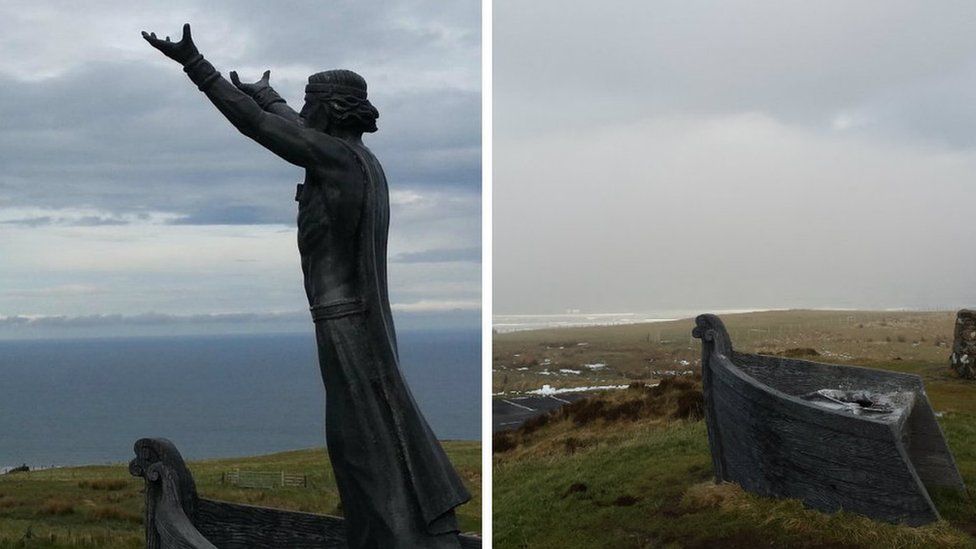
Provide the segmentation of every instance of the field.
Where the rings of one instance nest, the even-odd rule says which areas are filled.
[[[655,380],[675,372],[697,371],[700,363],[700,345],[691,336],[693,319],[619,326],[553,329],[496,334],[493,339],[493,394],[511,394],[539,388],[544,384],[561,387],[627,384],[635,380]],[[784,311],[722,315],[736,348],[746,352],[773,353],[796,349],[813,349],[820,355],[805,356],[809,359],[917,372],[920,368],[939,378],[949,375],[948,365],[955,314],[948,312]]]
[[[844,513],[830,515],[806,509],[798,501],[765,499],[744,492],[735,485],[714,485],[704,423],[687,403],[699,397],[696,376],[700,362],[698,341],[690,339],[691,319],[666,323],[521,332],[494,336],[494,392],[510,395],[546,384],[559,387],[637,383],[637,388],[603,393],[599,405],[576,403],[545,419],[528,423],[515,433],[495,435],[493,523],[496,548],[763,547],[976,547],[976,508],[968,495],[933,494],[944,520],[919,528],[885,524]],[[737,348],[745,351],[803,356],[808,359],[912,372],[921,375],[967,486],[976,487],[976,383],[958,379],[948,368],[954,313],[785,311],[723,316]],[[639,387],[688,371],[654,389]]]
[[[145,546],[142,528],[142,479],[130,477],[126,465],[64,468],[0,475],[0,547],[51,548],[75,547],[136,548]],[[319,448],[252,457],[189,462],[199,494],[206,498],[316,513],[341,514],[338,496],[324,449]],[[444,443],[445,449],[473,495],[473,500],[457,510],[462,531],[480,531],[481,509],[481,443],[449,441]],[[220,481],[224,473],[235,471],[282,471],[288,474],[307,475],[309,486],[268,489],[240,488]]]

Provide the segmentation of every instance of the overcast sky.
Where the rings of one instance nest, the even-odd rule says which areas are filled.
[[[274,324],[282,318],[309,327],[295,237],[295,185],[304,174],[235,131],[174,63],[146,44],[139,34],[143,29],[178,38],[183,22],[190,22],[198,49],[225,75],[236,69],[244,81],[255,81],[264,69],[271,69],[271,83],[298,110],[308,74],[332,68],[350,68],[367,78],[371,102],[380,110],[379,131],[365,139],[384,165],[392,191],[390,282],[395,311],[408,316],[477,318],[480,301],[480,69],[480,4],[476,1],[401,0],[385,2],[212,2],[178,0],[162,2],[72,2],[2,2],[0,14],[5,30],[0,39],[0,336],[41,334],[46,326],[85,326],[85,333],[119,333],[118,325],[190,324],[199,332],[213,314],[223,323]]]
[[[976,262],[972,243],[976,197],[976,3],[903,1],[665,1],[577,2],[568,10],[565,2],[497,0],[494,5],[494,120],[493,243],[494,313],[623,312],[783,307],[950,308],[976,305]]]

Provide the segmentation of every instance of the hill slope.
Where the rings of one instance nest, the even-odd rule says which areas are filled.
[[[588,404],[576,403],[543,419],[533,420],[514,432],[496,435],[493,487],[494,545],[499,548],[776,547],[976,547],[976,508],[970,498],[953,494],[933,494],[944,521],[919,528],[891,525],[844,513],[830,515],[806,509],[797,500],[775,500],[749,495],[733,484],[714,485],[705,425],[687,404],[693,377],[679,377],[655,390],[639,387],[603,394]],[[912,372],[922,376],[956,461],[970,490],[976,488],[976,385],[953,376],[946,361],[953,316],[948,313],[863,313],[811,311],[790,311],[725,316],[735,344],[743,350],[771,354],[803,354],[805,358]],[[689,342],[690,319],[673,323],[526,332],[495,336],[496,390],[501,383],[499,366],[517,354],[536,353],[537,364],[523,371],[535,376],[522,379],[528,387],[542,380],[555,387],[596,384],[577,375],[539,375],[541,364],[548,357],[550,373],[567,367],[563,361],[607,364],[599,379],[625,383],[642,377],[651,382],[645,359],[687,361],[691,370],[698,371],[698,342]],[[509,370],[508,391],[515,387]],[[660,344],[654,330],[663,332]]]
[[[134,548],[145,547],[142,526],[143,500],[141,479],[131,477],[125,465],[61,468],[0,476],[0,547],[55,548],[71,547]],[[188,462],[200,495],[209,498],[306,512],[340,514],[338,495],[325,450],[318,448],[251,457]],[[473,495],[473,500],[457,510],[463,531],[480,531],[481,509],[481,444],[477,442],[446,441],[444,447]],[[309,486],[268,489],[241,488],[222,482],[222,475],[233,470],[273,472],[307,475]]]

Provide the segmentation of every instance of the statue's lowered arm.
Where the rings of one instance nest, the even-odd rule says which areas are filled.
[[[289,162],[304,167],[328,158],[330,150],[339,146],[329,143],[328,136],[305,128],[298,123],[297,116],[292,120],[266,111],[249,95],[227,80],[199,53],[192,40],[189,23],[183,26],[183,36],[179,42],[171,42],[168,37],[164,40],[158,39],[154,33],[142,33],[147,42],[170,58],[182,64],[187,75],[229,121],[242,133]]]

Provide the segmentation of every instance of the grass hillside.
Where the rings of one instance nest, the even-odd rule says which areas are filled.
[[[82,547],[117,548],[144,548],[142,525],[143,499],[143,481],[128,474],[126,465],[120,465],[65,468],[0,475],[0,547],[51,548]],[[338,495],[325,450],[320,448],[253,457],[188,462],[202,497],[306,512],[340,514]],[[476,442],[447,441],[443,446],[473,495],[473,500],[457,510],[462,531],[480,531],[481,509],[481,444]],[[286,473],[307,474],[310,486],[306,488],[247,489],[221,483],[222,474],[236,469],[243,471],[282,471]]]
[[[580,401],[528,423],[515,432],[496,435],[494,448],[493,507],[494,546],[499,548],[778,547],[839,547],[862,548],[917,547],[976,547],[976,506],[968,496],[940,493],[933,495],[944,520],[917,528],[881,523],[848,513],[826,514],[804,508],[798,501],[762,498],[745,492],[734,484],[714,485],[705,425],[699,416],[700,382],[695,375],[672,378],[650,372],[682,368],[699,371],[698,341],[689,341],[692,320],[659,324],[553,330],[496,335],[495,344],[495,391],[517,392],[520,387],[591,385],[634,383],[631,389],[608,392],[587,401]],[[736,346],[744,351],[798,355],[815,360],[911,372],[922,376],[958,466],[971,491],[976,488],[976,384],[955,377],[947,363],[954,316],[948,313],[895,313],[790,311],[723,316]],[[532,358],[509,370],[513,360],[528,355]],[[643,384],[658,379],[669,380],[654,389]],[[581,370],[580,374],[554,375],[560,369]],[[594,371],[579,366],[598,363],[607,365]]]

